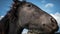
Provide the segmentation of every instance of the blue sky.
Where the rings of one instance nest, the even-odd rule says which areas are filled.
[[[60,0],[28,0],[26,1],[31,2],[39,7],[43,10],[50,14],[57,20],[59,26],[60,24],[60,18],[59,20],[60,16]],[[7,12],[8,10],[9,12],[11,5],[12,7],[12,2],[14,1],[11,0],[0,0],[0,16],[4,16]],[[60,33],[60,30],[59,31]]]

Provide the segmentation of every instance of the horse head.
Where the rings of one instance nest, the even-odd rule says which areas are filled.
[[[27,28],[28,30],[36,30],[37,31],[37,30],[44,33],[53,33],[57,31],[59,27],[58,27],[58,24],[57,21],[55,20],[55,18],[52,17],[52,16],[35,5],[33,3],[27,2],[26,1],[18,1],[18,0],[14,0],[14,3],[11,10],[5,15],[5,17],[1,20],[5,24],[5,27],[6,28],[5,31],[9,32],[9,34],[21,34],[21,32],[23,31],[24,28]],[[9,24],[9,28],[7,24]],[[6,24],[6,23],[8,23]],[[7,30],[7,29],[9,29]],[[4,20],[5,19],[5,20]],[[4,21],[4,22],[3,21]]]

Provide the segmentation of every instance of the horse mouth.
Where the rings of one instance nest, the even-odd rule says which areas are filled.
[[[54,32],[58,30],[59,28],[55,23],[50,25],[45,24],[44,23],[42,28],[44,32]]]

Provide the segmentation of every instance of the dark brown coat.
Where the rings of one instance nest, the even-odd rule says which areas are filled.
[[[16,0],[14,2],[13,6],[12,6],[11,10],[6,14],[5,17],[0,21],[0,23],[2,23],[2,24],[0,24],[0,25],[2,25],[0,26],[0,31],[4,32],[3,34],[21,34],[21,32],[23,31],[24,28],[27,28],[28,30],[36,30],[36,31],[38,30],[44,33],[53,33],[56,32],[58,30],[58,24],[57,24],[57,21],[50,15],[42,10],[38,7],[37,6],[29,2],[26,2],[26,1],[16,1]],[[2,27],[1,26],[2,26]]]

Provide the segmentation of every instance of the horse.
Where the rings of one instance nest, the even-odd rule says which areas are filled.
[[[40,33],[45,33],[43,34],[50,33],[56,33],[54,32],[58,31],[59,27],[57,22],[54,17],[53,17],[49,14],[38,7],[32,3],[30,2],[25,1],[13,0],[13,4],[12,7],[7,13],[0,21],[0,26],[1,24],[0,29],[1,34],[21,34],[24,28],[25,28],[31,31],[31,30],[35,31],[33,30],[40,31]]]

